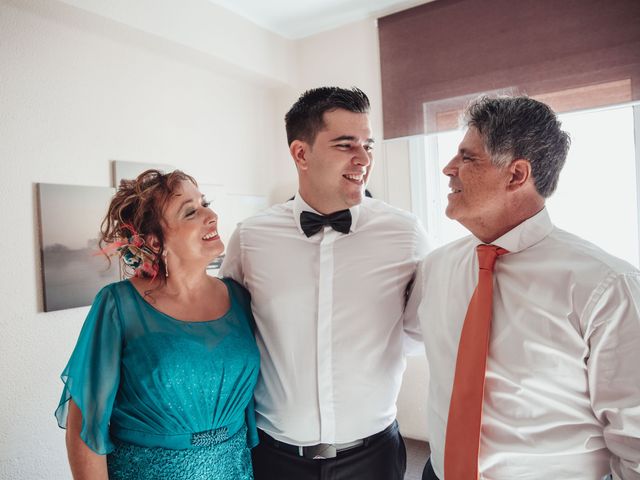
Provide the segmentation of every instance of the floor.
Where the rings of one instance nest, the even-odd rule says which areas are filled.
[[[421,480],[423,469],[429,454],[429,448],[427,443],[422,441],[405,438],[404,439],[407,451],[407,468],[405,476],[405,480]]]

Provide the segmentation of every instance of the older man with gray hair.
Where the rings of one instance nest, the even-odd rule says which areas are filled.
[[[428,404],[428,434],[432,452],[422,479],[468,480],[473,479],[528,479],[597,480],[611,476],[616,479],[640,479],[640,271],[579,237],[553,226],[544,202],[554,191],[571,142],[554,113],[547,105],[526,97],[481,97],[466,110],[467,131],[455,156],[442,171],[451,179],[446,214],[463,225],[473,234],[436,250],[425,259],[410,302],[420,302],[419,311],[431,376]]]

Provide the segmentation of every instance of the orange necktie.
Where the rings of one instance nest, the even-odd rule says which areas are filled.
[[[497,257],[508,252],[502,248],[492,245],[479,245],[477,249],[479,264],[479,274],[478,283],[469,303],[459,343],[455,374],[450,403],[445,442],[445,480],[478,480],[478,459],[486,368],[492,312],[493,282],[493,269]]]

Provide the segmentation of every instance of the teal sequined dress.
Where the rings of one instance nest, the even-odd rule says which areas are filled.
[[[110,479],[127,480],[149,479],[196,480],[252,480],[250,450],[257,442],[252,397],[259,369],[259,353],[253,336],[250,303],[247,292],[233,280],[223,279],[229,291],[231,307],[224,316],[216,320],[201,322],[180,321],[160,312],[142,298],[133,285],[127,280],[106,286],[97,295],[80,334],[76,347],[61,377],[65,385],[56,414],[59,426],[66,427],[69,400],[73,399],[83,414],[81,438],[97,454],[106,454]]]

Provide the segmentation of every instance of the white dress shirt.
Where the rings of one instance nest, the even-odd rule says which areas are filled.
[[[544,209],[492,243],[511,252],[497,259],[494,277],[493,315],[486,378],[479,463],[480,479],[528,479],[597,480],[613,470],[614,478],[640,479],[640,272],[629,264],[606,253],[594,245],[551,225],[548,212]],[[428,428],[434,471],[443,479],[445,434],[459,339],[468,304],[478,279],[478,264],[475,248],[482,241],[470,236],[436,250],[423,261],[410,304],[421,299],[419,313],[431,375],[428,403]]]
[[[350,209],[353,219],[350,234],[339,233],[327,226],[308,239],[300,228],[300,212],[306,211],[316,212],[297,194],[294,200],[274,207],[239,224],[230,240],[221,273],[242,283],[251,293],[253,311],[257,326],[256,337],[261,354],[261,374],[255,392],[257,425],[273,437],[286,443],[305,446],[320,443],[345,443],[377,433],[392,423],[396,415],[396,402],[405,365],[403,346],[408,335],[421,342],[416,312],[405,312],[407,290],[414,278],[418,263],[427,253],[426,234],[414,215],[366,197],[362,204]]]

